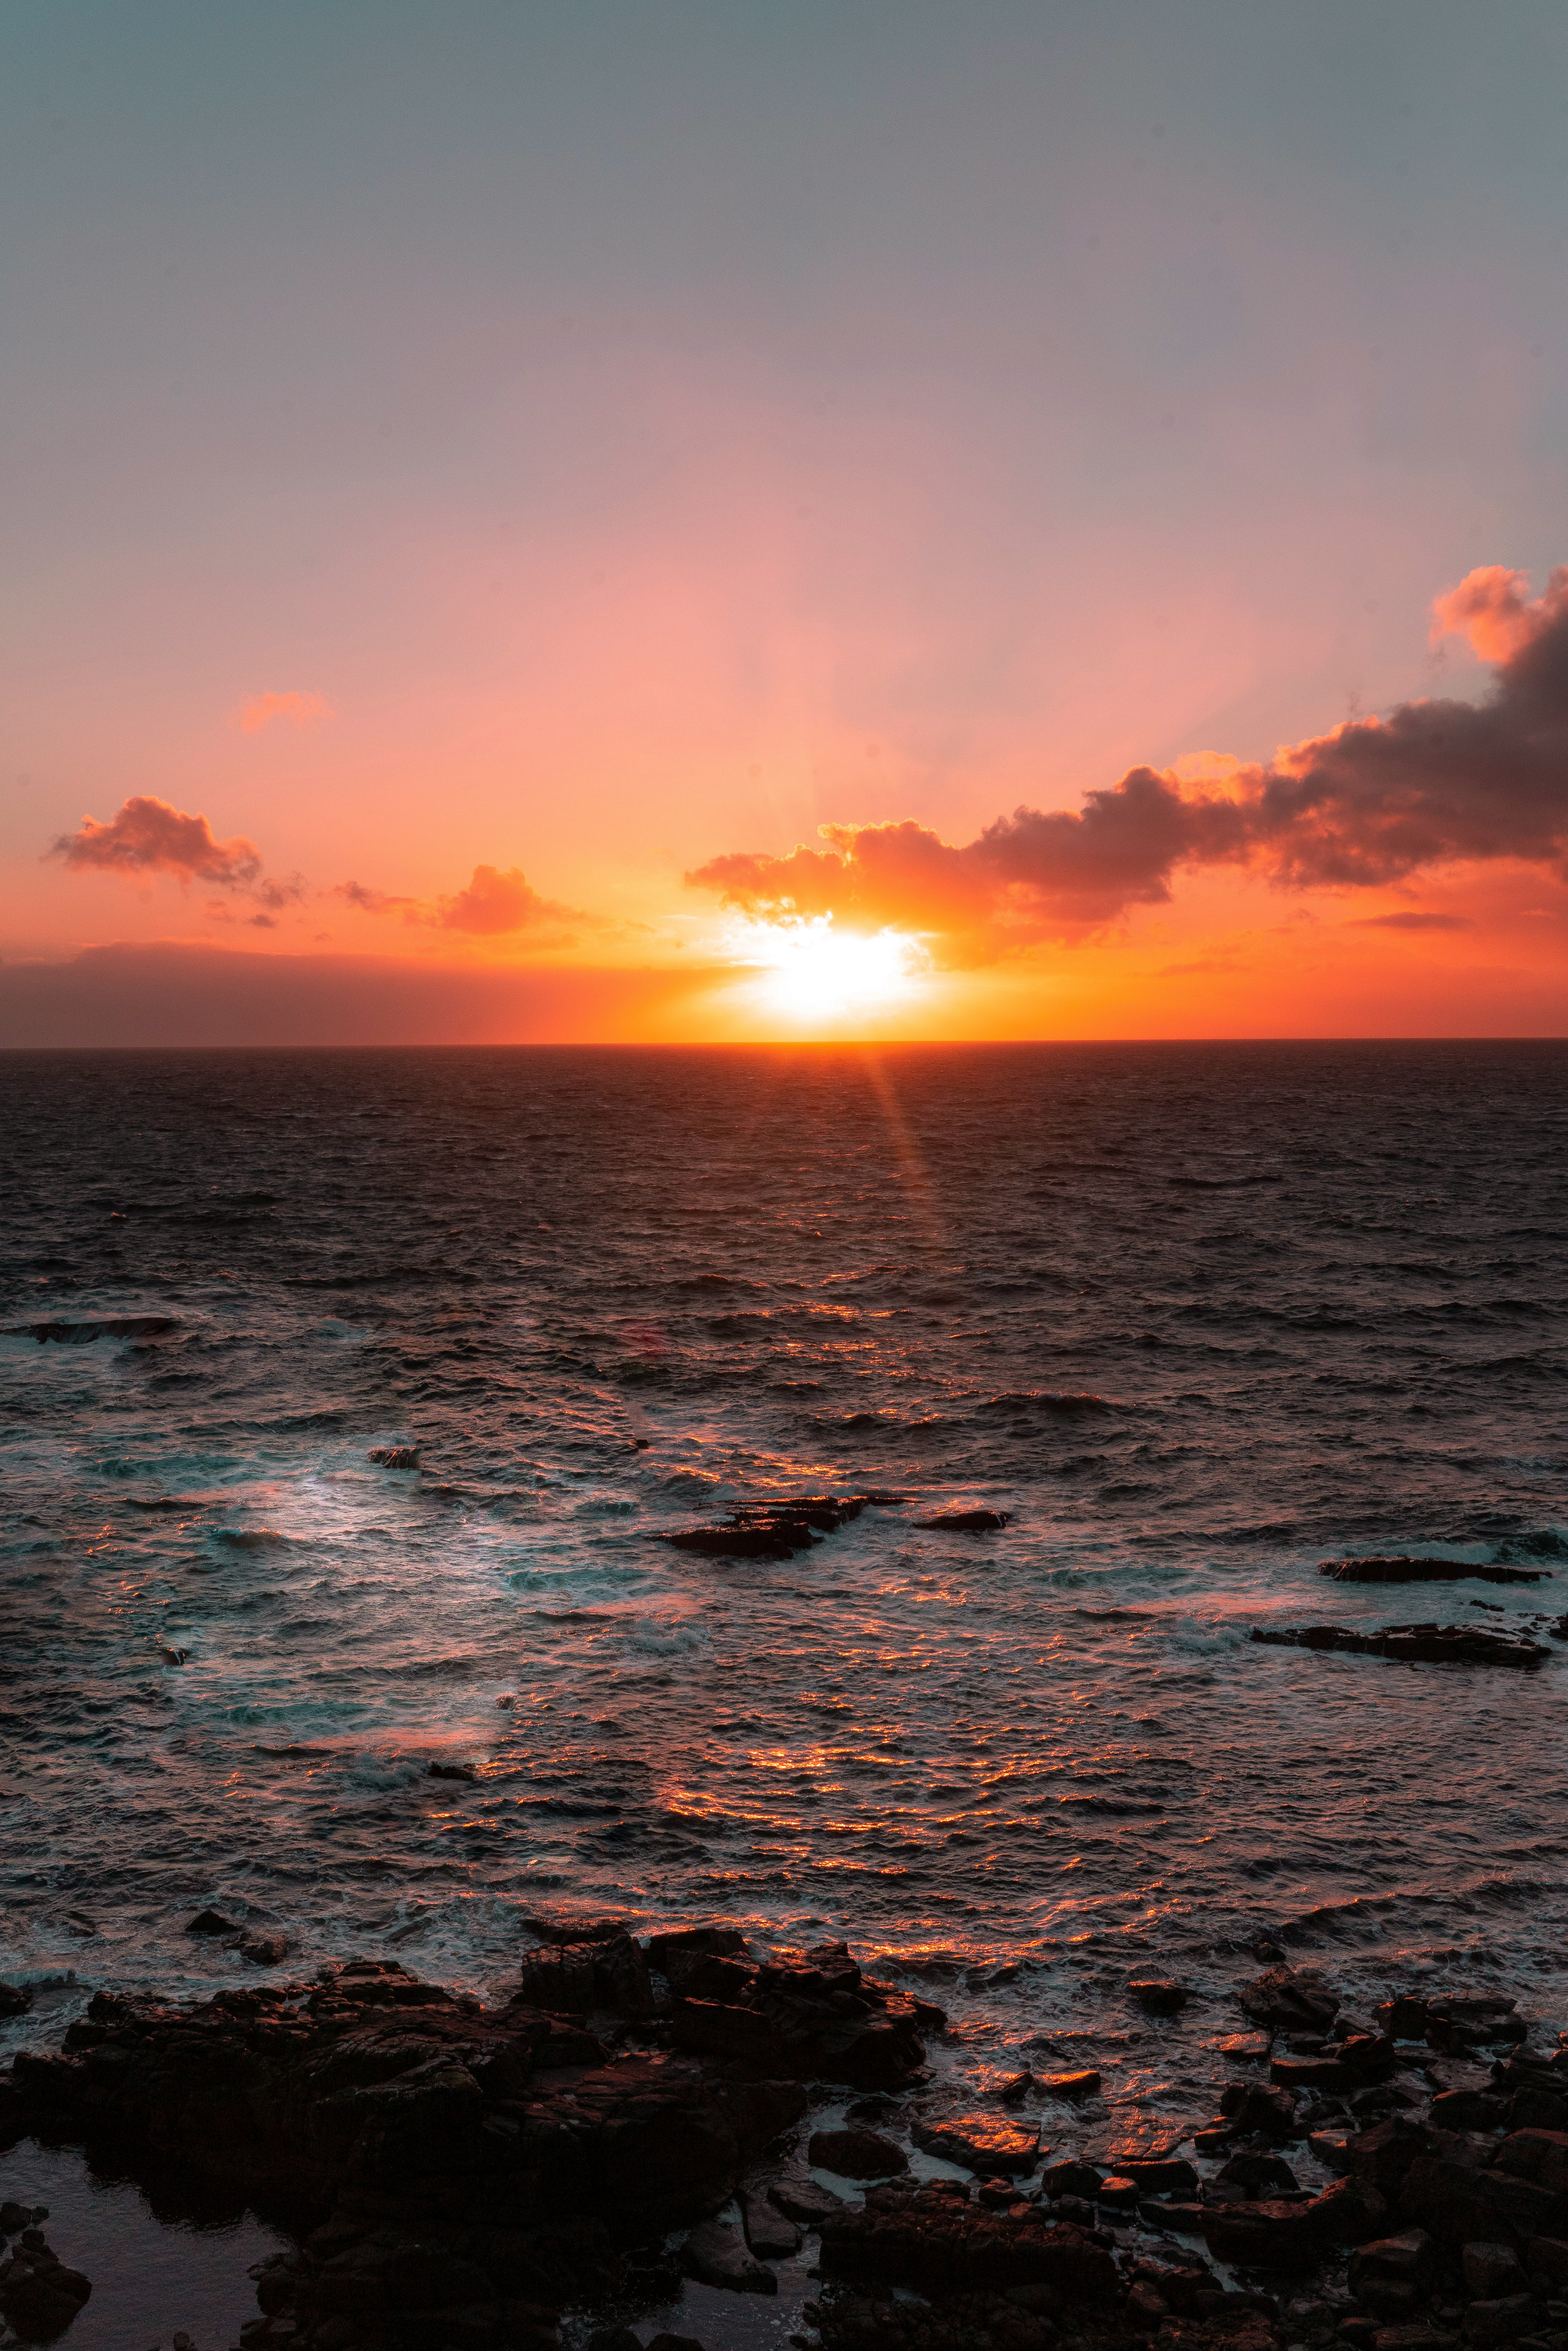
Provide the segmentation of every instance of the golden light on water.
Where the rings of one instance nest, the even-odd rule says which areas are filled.
[[[839,929],[830,914],[778,923],[749,921],[734,926],[727,942],[737,960],[764,967],[754,990],[757,1003],[770,1013],[806,1026],[826,1025],[864,1011],[888,1008],[915,997],[928,962],[918,939],[889,928],[872,935]]]

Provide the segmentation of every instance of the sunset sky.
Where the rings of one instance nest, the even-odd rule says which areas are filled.
[[[0,232],[5,608],[0,758],[0,1042],[74,1043],[951,1037],[1563,1034],[1568,1023],[1568,17],[1559,5],[994,0],[603,0],[211,5],[16,0],[0,23]]]

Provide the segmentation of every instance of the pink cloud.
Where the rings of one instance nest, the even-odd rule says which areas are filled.
[[[185,813],[155,796],[131,796],[107,823],[85,815],[77,832],[57,838],[47,853],[75,869],[112,871],[129,874],[159,871],[172,873],[184,883],[198,879],[226,888],[249,888],[256,883],[261,872],[260,853],[254,842],[242,836],[222,842],[214,838],[205,815]]]
[[[258,734],[277,720],[298,726],[329,715],[329,704],[320,694],[303,691],[265,692],[251,697],[240,706],[238,725],[246,734]]]

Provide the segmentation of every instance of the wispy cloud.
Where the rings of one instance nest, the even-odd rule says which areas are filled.
[[[258,734],[278,721],[298,726],[330,715],[330,706],[323,695],[307,691],[270,691],[255,695],[243,703],[236,716],[241,731],[248,735]]]
[[[1357,918],[1347,924],[1345,927],[1374,927],[1412,933],[1442,933],[1458,931],[1474,927],[1469,918],[1438,913],[1408,912]]]

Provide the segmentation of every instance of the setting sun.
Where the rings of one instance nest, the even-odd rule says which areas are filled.
[[[888,928],[871,935],[836,929],[830,914],[784,923],[750,923],[731,934],[737,958],[766,968],[756,992],[758,1002],[774,1013],[804,1022],[827,1021],[905,998],[914,992],[926,958],[916,939]]]

